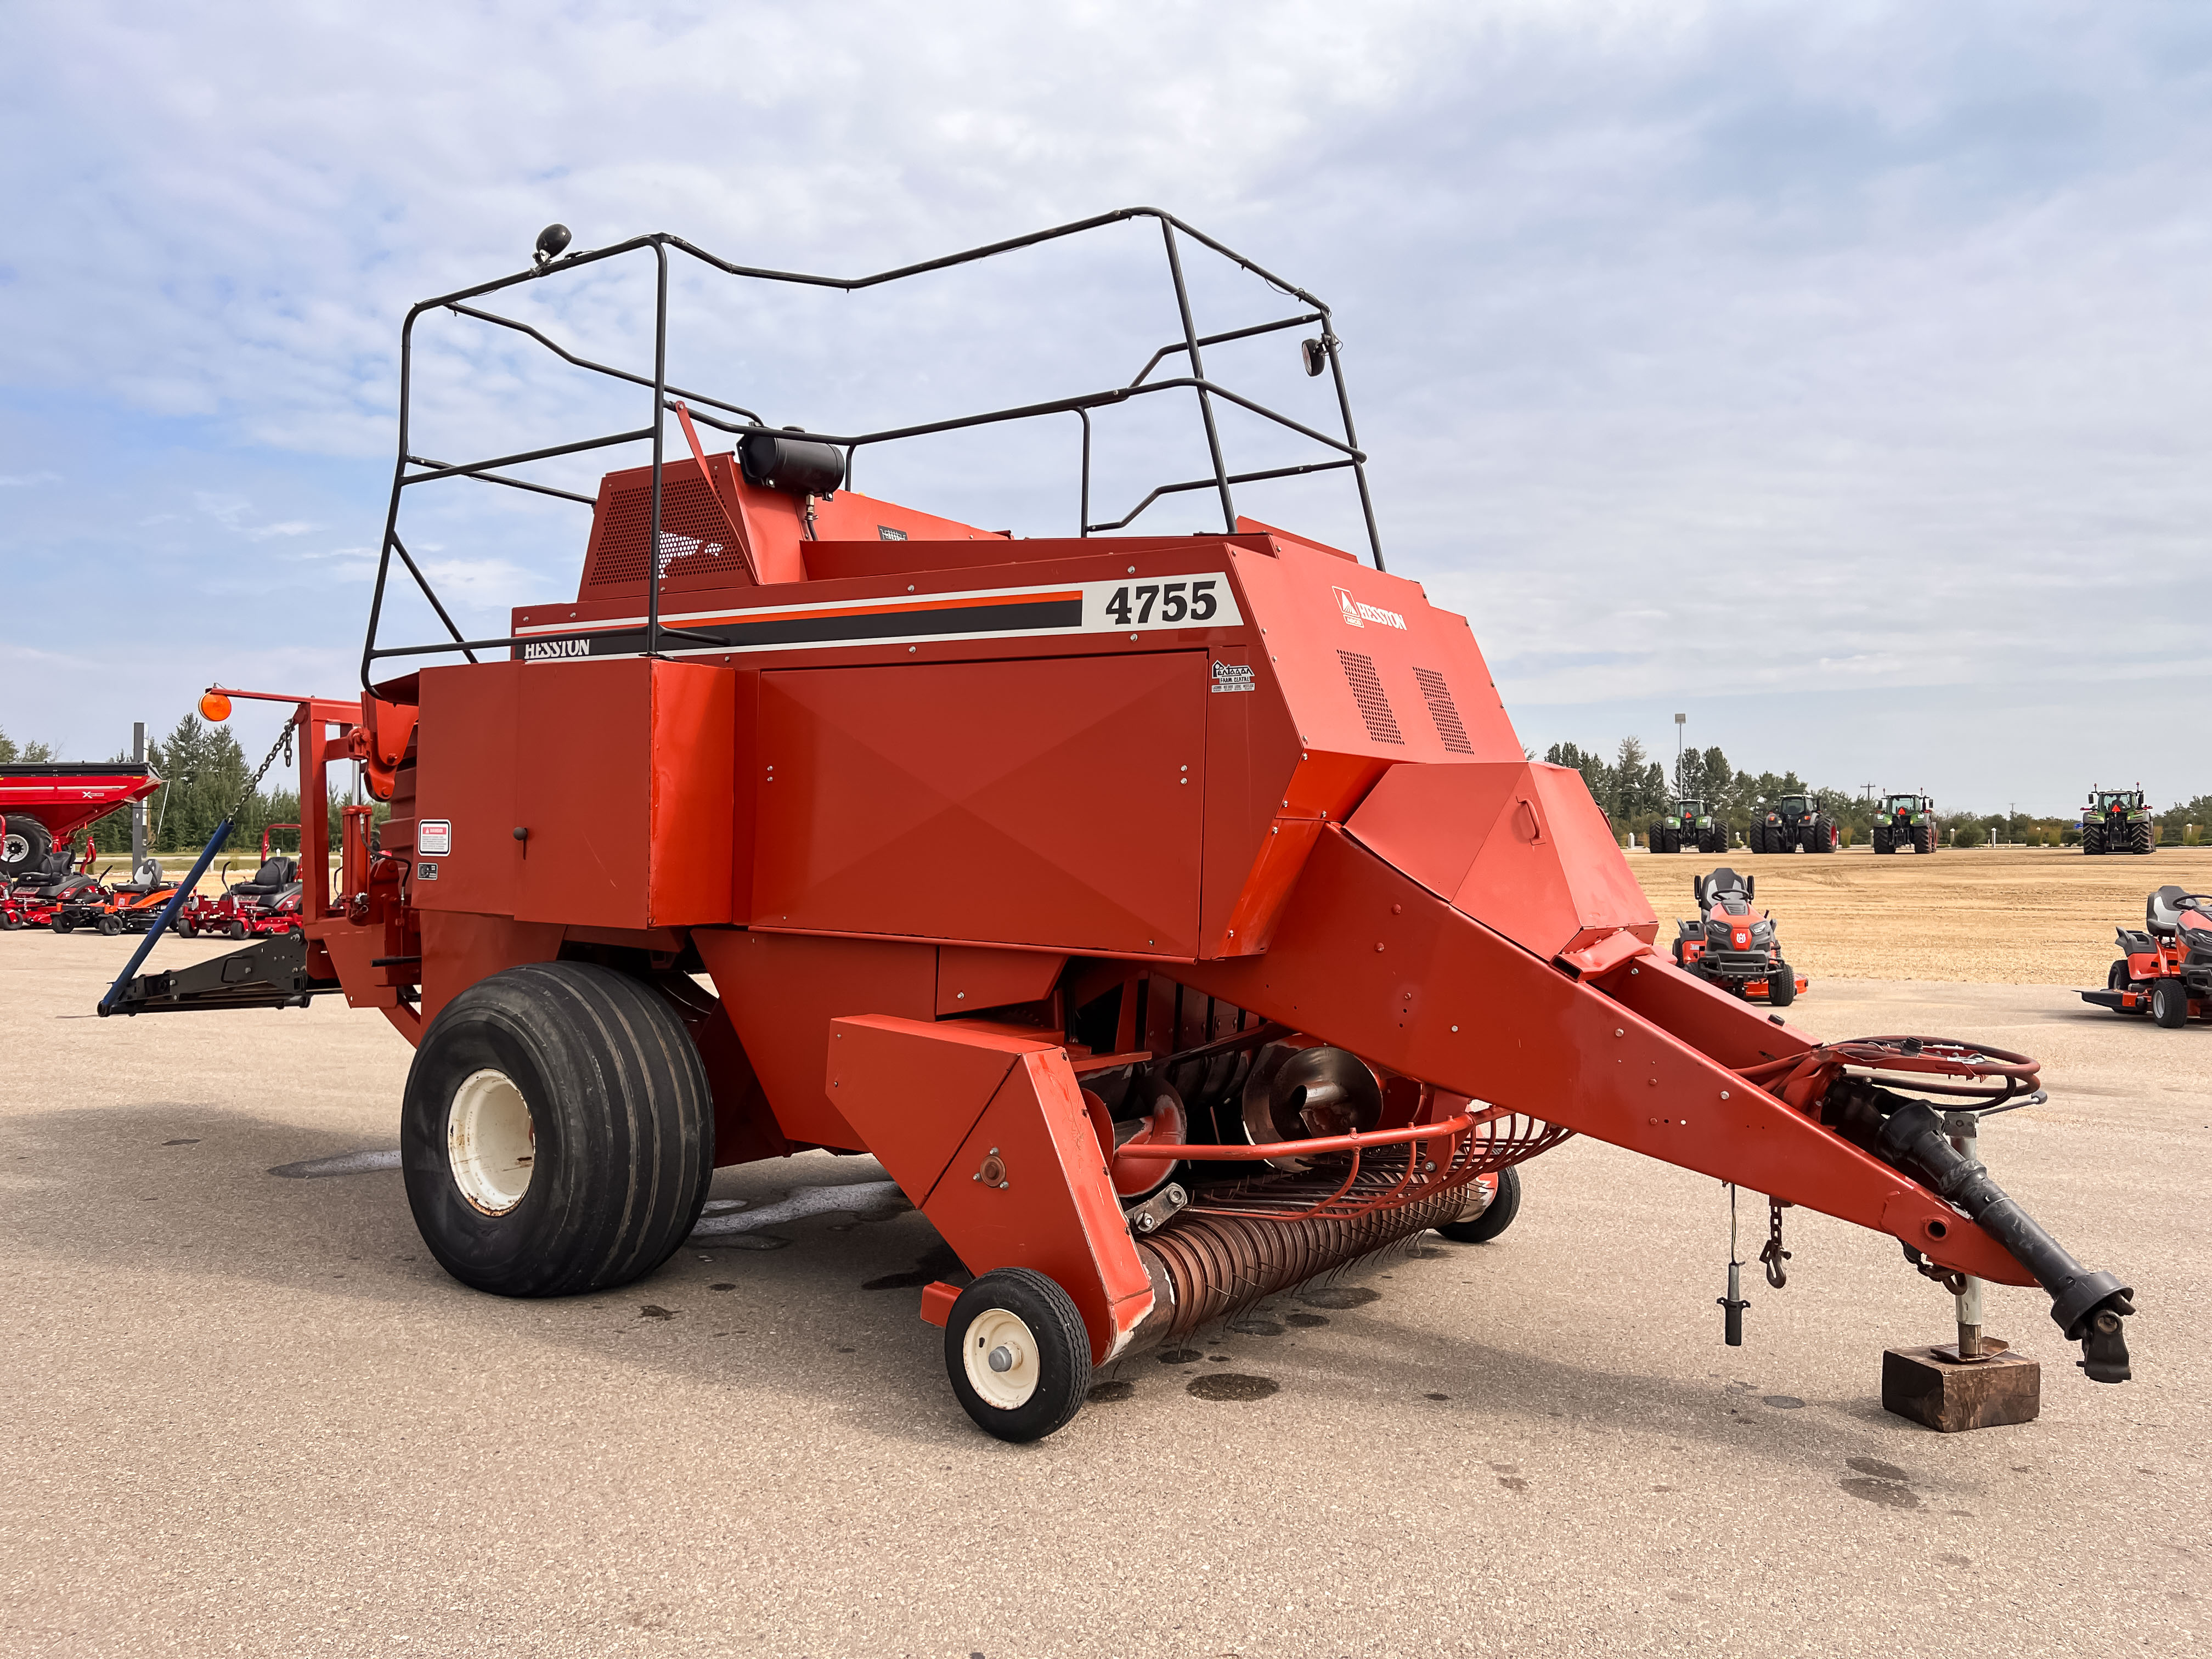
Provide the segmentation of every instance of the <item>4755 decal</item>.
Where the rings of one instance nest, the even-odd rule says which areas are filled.
[[[1212,622],[1220,614],[1219,577],[1205,577],[1130,584],[1115,587],[1103,606],[1106,614],[1121,628],[1155,625],[1156,611],[1158,625]]]

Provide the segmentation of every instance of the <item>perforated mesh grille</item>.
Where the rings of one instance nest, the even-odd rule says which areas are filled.
[[[688,477],[670,468],[663,474],[661,573],[663,577],[710,578],[720,584],[750,583],[750,578],[720,503],[695,468]],[[611,488],[599,510],[584,586],[586,591],[644,582],[652,499],[648,483]]]
[[[1413,670],[1443,747],[1449,752],[1472,755],[1474,751],[1443,675],[1436,671],[1417,667]]]
[[[1337,653],[1370,738],[1378,742],[1403,744],[1403,736],[1384,691],[1372,659],[1364,654],[1340,649]]]

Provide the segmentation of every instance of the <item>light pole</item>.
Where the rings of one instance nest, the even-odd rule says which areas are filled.
[[[1681,792],[1683,785],[1682,760],[1684,732],[1686,718],[1686,713],[1678,712],[1674,714],[1674,721],[1677,729],[1677,763],[1674,771],[1674,786],[1678,797]]]

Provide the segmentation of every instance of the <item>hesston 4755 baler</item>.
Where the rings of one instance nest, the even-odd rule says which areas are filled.
[[[694,1226],[714,1167],[819,1148],[873,1153],[976,1277],[922,1291],[963,1407],[1001,1438],[1035,1439],[1073,1415],[1094,1366],[1194,1328],[1425,1228],[1476,1236],[1503,1172],[1577,1131],[1894,1236],[1923,1271],[2044,1285],[2093,1378],[2124,1380],[2128,1288],[2075,1262],[1954,1147],[1935,1107],[1888,1085],[1911,1082],[1958,1109],[2016,1100],[2033,1087],[2033,1060],[1931,1038],[1817,1045],[1654,954],[1656,919],[1576,771],[1527,762],[1466,622],[1384,568],[1369,513],[1370,561],[1237,515],[1232,490],[1255,478],[1343,468],[1368,495],[1327,307],[1167,216],[1135,209],[878,277],[821,279],[733,266],[666,235],[562,257],[568,233],[549,228],[533,270],[417,307],[402,339],[428,309],[518,326],[473,303],[489,292],[631,252],[659,262],[655,373],[599,369],[650,393],[652,465],[601,482],[575,599],[518,609],[503,638],[390,647],[378,635],[393,559],[422,580],[397,532],[404,492],[443,477],[524,484],[511,469],[609,440],[456,466],[400,450],[357,703],[300,700],[304,847],[325,846],[325,766],[356,760],[392,814],[372,852],[368,808],[346,809],[338,897],[307,876],[303,929],[201,965],[118,981],[103,1012],[284,1005],[327,993],[384,1013],[416,1048],[402,1113],[405,1185],[425,1241],[453,1274],[486,1291],[532,1297],[605,1289],[653,1270]],[[673,252],[739,276],[856,289],[1103,226],[1148,221],[1163,232],[1182,330],[1129,384],[921,429],[1073,412],[1083,419],[1083,520],[1073,538],[1018,540],[853,493],[852,453],[918,430],[805,436],[665,380],[666,267]],[[1089,511],[1091,414],[1162,391],[1194,399],[1212,473],[1154,491],[1217,496],[1220,532],[1099,538]],[[1209,380],[1203,353],[1224,341],[1310,325],[1300,357],[1334,407],[1299,422]],[[1196,246],[1235,261],[1294,301],[1288,319],[1206,337],[1193,325],[1181,258]],[[1239,475],[1224,464],[1215,413],[1231,404],[1315,445],[1316,460]],[[442,653],[469,659],[379,681],[379,665]],[[700,424],[736,435],[736,454],[704,453]]]

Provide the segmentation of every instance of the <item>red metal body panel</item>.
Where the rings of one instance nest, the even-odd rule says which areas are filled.
[[[477,666],[429,668],[420,675],[422,703],[414,779],[416,816],[406,832],[425,870],[418,869],[409,890],[412,905],[426,914],[451,911],[512,917],[516,911],[522,848],[511,838],[518,817],[515,750],[521,664],[487,663]],[[422,819],[457,826],[444,851],[425,854],[416,839]]]
[[[765,1091],[781,1133],[791,1140],[863,1151],[867,1144],[832,1104],[822,1077],[822,1047],[831,1019],[858,1012],[879,1012],[927,1021],[933,1017],[938,973],[937,950],[924,943],[816,938],[725,929],[699,929],[691,935]]]
[[[1655,938],[1658,919],[1625,863],[1578,771],[1521,761],[1455,767],[1395,769],[1381,781],[1350,820],[1352,836],[1435,893],[1547,960],[1613,932],[1626,930],[1648,945]]]
[[[1030,951],[995,950],[945,945],[939,949],[936,1012],[939,1017],[975,1013],[983,1010],[1042,1000],[1050,995],[1067,960],[1064,954]]]
[[[447,825],[447,851],[418,855],[413,902],[426,909],[510,915],[523,921],[622,928],[726,923],[731,917],[736,675],[715,665],[630,659],[431,669],[422,677],[425,713],[417,769],[418,823]]]
[[[1110,1358],[1152,1306],[1153,1291],[1130,1237],[1080,1086],[1059,1043],[1012,1038],[965,1025],[863,1017],[834,1022],[829,1045],[829,1080],[842,1108],[908,1195],[969,1265],[1023,1266],[1040,1271],[1067,1290],[1085,1319],[1095,1364]]]
[[[755,927],[989,940],[1075,950],[1190,956],[1198,947],[1200,854],[1205,801],[1206,659],[1200,653],[1173,653],[1093,659],[774,672],[763,675],[760,720],[760,799],[751,921]]]

